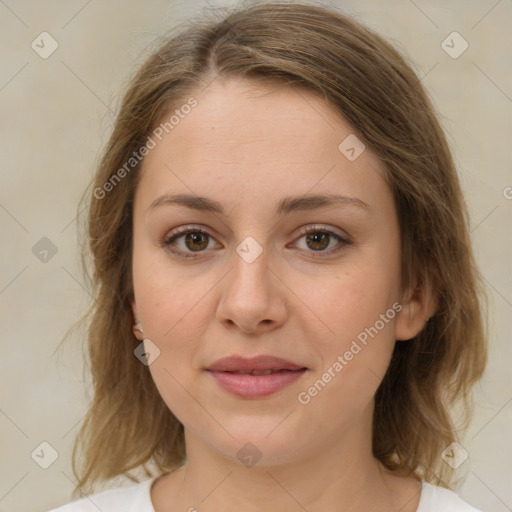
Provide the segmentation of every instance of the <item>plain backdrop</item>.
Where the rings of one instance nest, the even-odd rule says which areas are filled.
[[[194,0],[105,1],[95,0],[58,1],[0,0],[0,109],[2,126],[0,208],[0,314],[2,342],[0,402],[0,512],[41,512],[70,500],[72,488],[71,449],[89,397],[84,375],[80,331],[76,333],[57,351],[61,338],[87,306],[89,297],[82,281],[76,231],[84,216],[76,214],[79,200],[94,171],[98,155],[109,134],[122,87],[158,37],[202,10],[235,3]],[[512,2],[508,0],[452,1],[395,0],[325,1],[352,15],[392,41],[414,66],[438,109],[457,163],[470,212],[474,248],[491,296],[490,361],[484,378],[475,390],[476,411],[463,445],[469,456],[457,471],[466,481],[458,489],[460,496],[486,512],[512,511],[511,450],[512,390],[510,386],[512,293],[512,172]],[[467,49],[455,58],[442,45],[449,35],[450,46]],[[52,43],[59,46],[49,57]]]

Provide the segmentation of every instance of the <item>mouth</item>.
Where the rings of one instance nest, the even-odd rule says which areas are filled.
[[[223,390],[242,398],[260,398],[274,394],[289,386],[303,376],[308,368],[290,361],[272,356],[265,355],[252,358],[245,358],[238,356],[224,358],[215,362],[206,369]]]
[[[268,375],[273,374],[278,372],[291,371],[299,371],[297,370],[290,370],[286,369],[272,370],[268,369],[270,370],[255,370],[247,372],[241,371],[232,371],[226,372],[224,373],[229,373],[237,375]]]

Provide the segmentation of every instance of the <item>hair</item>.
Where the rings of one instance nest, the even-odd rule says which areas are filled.
[[[359,136],[383,163],[386,180],[394,196],[401,234],[402,286],[430,286],[437,298],[438,310],[412,342],[396,342],[389,368],[375,396],[372,446],[374,455],[388,470],[450,488],[453,471],[441,458],[441,452],[457,438],[456,422],[449,412],[461,404],[461,424],[467,429],[471,410],[470,390],[483,374],[487,358],[486,329],[483,307],[487,298],[471,247],[469,217],[450,150],[432,104],[418,76],[394,47],[360,22],[329,7],[304,3],[284,4],[271,2],[230,10],[221,19],[205,16],[194,20],[154,51],[130,80],[101,159],[88,194],[87,244],[83,253],[83,266],[92,255],[92,276],[85,270],[95,297],[89,313],[88,352],[94,394],[73,450],[73,470],[78,482],[76,490],[85,491],[90,485],[143,468],[149,476],[151,464],[161,474],[182,465],[186,457],[183,426],[164,403],[147,368],[134,355],[132,261],[132,225],[133,199],[140,173],[140,161],[107,189],[106,185],[145,144],[155,127],[194,92],[205,88],[215,79],[243,78],[260,82],[294,85],[321,96],[353,126]]]

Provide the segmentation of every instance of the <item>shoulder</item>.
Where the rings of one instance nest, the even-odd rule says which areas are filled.
[[[152,483],[155,479],[150,479],[140,483],[124,487],[115,488],[87,496],[49,511],[47,512],[98,512],[99,509],[103,512],[117,512],[122,509],[125,512],[155,512],[151,502],[150,491]]]
[[[426,482],[422,482],[422,488],[420,501],[417,512],[482,512],[464,501],[454,492],[448,489],[438,487]]]

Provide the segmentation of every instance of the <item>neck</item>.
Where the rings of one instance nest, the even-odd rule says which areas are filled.
[[[368,438],[371,434],[371,413],[367,422],[356,421],[352,428],[334,439],[321,439],[318,445],[289,457],[288,461],[277,464],[264,463],[265,457],[251,467],[247,467],[239,461],[224,457],[186,430],[187,462],[182,466],[156,483],[151,493],[156,512],[172,510],[198,511],[205,512],[222,510],[226,512],[243,510],[249,512],[281,512],[285,510],[316,512],[375,510],[384,512],[399,511],[404,512],[415,511],[419,497],[419,484],[415,485],[416,497],[409,481],[408,492],[404,495],[402,482],[384,470],[372,455]],[[367,451],[361,448],[367,446]]]

